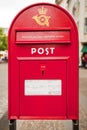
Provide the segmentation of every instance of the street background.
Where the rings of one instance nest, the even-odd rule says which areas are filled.
[[[9,126],[8,122],[9,123],[7,115],[8,111],[8,63],[1,63],[0,66],[0,130],[9,130]],[[23,121],[17,121],[17,130],[72,130],[72,123],[71,119],[70,121],[56,121],[58,120],[54,121],[55,120],[51,121],[52,120],[44,121],[45,120],[39,121],[41,120],[37,121],[21,120]],[[80,126],[80,130],[87,130],[87,69],[81,68],[79,68],[79,110]]]
[[[71,14],[75,21],[77,25],[79,34],[79,66],[83,65],[82,64],[81,58],[82,54],[86,53],[87,55],[87,0],[33,0],[35,1],[23,0],[20,1],[16,0],[0,0],[0,28],[3,32],[1,37],[0,35],[1,40],[4,33],[8,38],[8,30],[13,19],[17,14],[20,10],[31,4],[39,2],[45,2],[54,3],[63,7],[64,8]],[[7,113],[8,115],[8,63],[4,63],[0,63],[0,130],[8,130],[9,123]],[[17,130],[72,130],[72,121],[32,121],[25,121],[21,120],[23,121],[17,121]],[[80,130],[87,130],[87,69],[81,68],[79,68],[79,110],[80,126]],[[0,43],[1,44],[2,44],[2,40]],[[0,61],[1,62],[1,58]],[[3,43],[4,45],[4,42]]]

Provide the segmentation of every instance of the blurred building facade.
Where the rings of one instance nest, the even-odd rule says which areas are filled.
[[[69,12],[74,18],[76,22],[78,28],[79,36],[79,65],[81,65],[81,57],[83,53],[87,53],[87,0],[55,0],[55,3],[61,6],[69,11]]]

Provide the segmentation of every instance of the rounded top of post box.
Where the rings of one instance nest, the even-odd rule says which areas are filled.
[[[64,29],[65,28],[69,29],[73,27],[75,30],[76,32],[77,28],[75,22],[72,16],[63,8],[57,5],[48,3],[36,3],[38,4],[34,4],[29,6],[25,8],[17,14],[12,23],[11,24],[9,31],[11,31],[11,29],[19,29],[17,28],[22,29],[34,29],[39,30],[37,29],[47,30],[47,29],[49,30],[57,28],[59,29],[62,28]]]

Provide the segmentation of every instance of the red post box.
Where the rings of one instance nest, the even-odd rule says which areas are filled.
[[[71,16],[67,11],[60,7],[52,4],[46,3],[41,3],[29,6],[22,10],[14,19],[10,27],[9,32],[9,120],[22,119],[65,119],[78,120],[78,36],[76,24]]]

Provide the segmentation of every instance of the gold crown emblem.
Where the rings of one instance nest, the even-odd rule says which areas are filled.
[[[38,9],[39,14],[41,15],[45,15],[47,13],[47,9],[42,6],[42,7]]]
[[[36,22],[37,23],[42,26],[48,26],[49,28],[49,19],[52,17],[47,15],[46,16],[48,9],[43,6],[39,8],[38,8],[37,12],[38,10],[38,14],[36,14],[36,15],[32,17]]]

